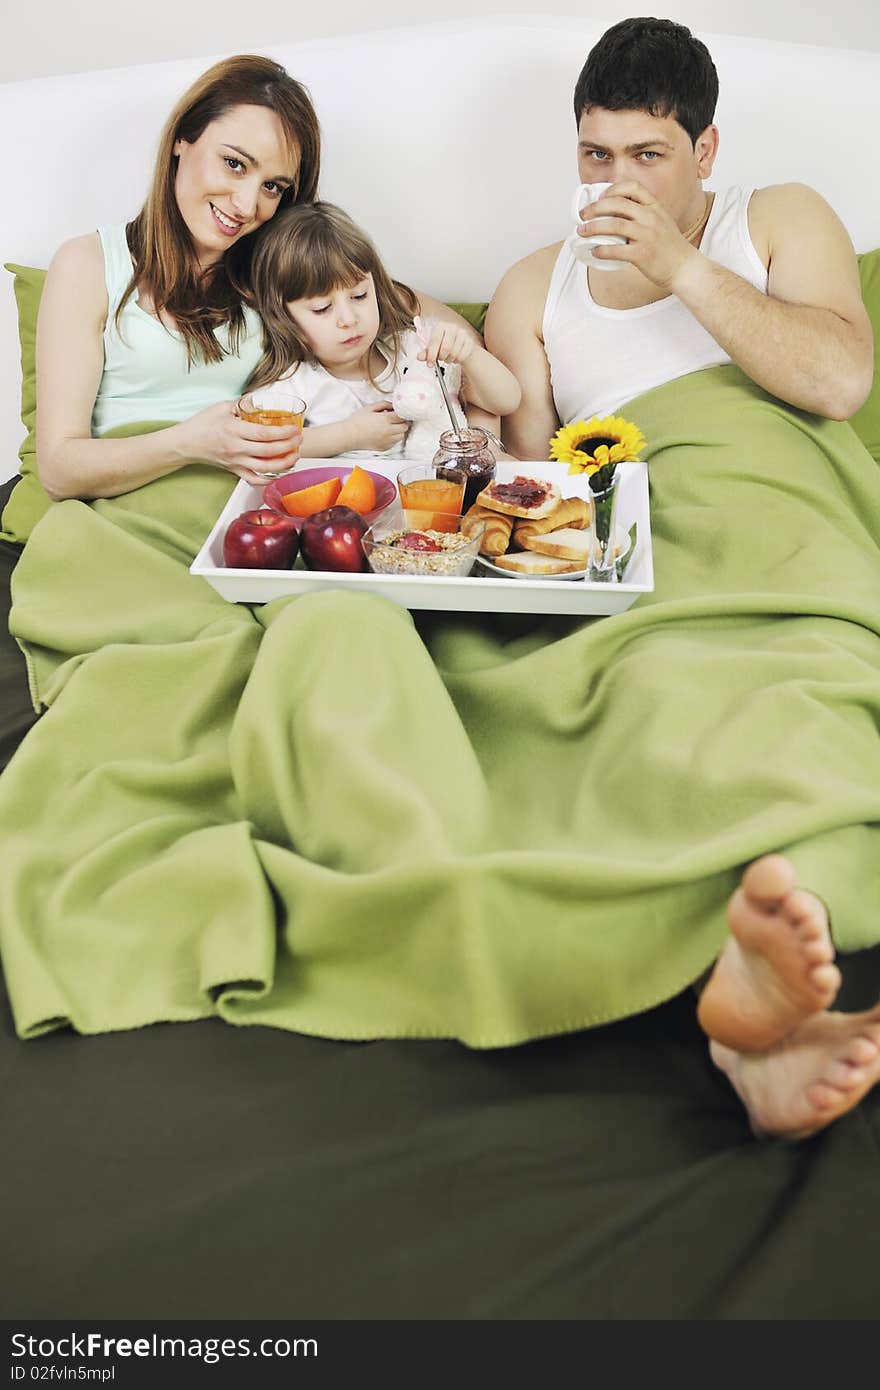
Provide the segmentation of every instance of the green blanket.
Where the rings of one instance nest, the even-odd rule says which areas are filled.
[[[196,466],[116,500],[55,505],[37,526],[15,574],[12,628],[27,652],[35,698],[48,708],[0,780],[0,824],[6,865],[0,886],[0,943],[18,1031],[27,1037],[67,1023],[85,1034],[216,1014],[235,1024],[265,1024],[332,1038],[451,1037],[485,1048],[578,1029],[639,1012],[677,993],[708,967],[725,935],[724,906],[745,864],[766,850],[791,853],[802,881],[830,903],[838,948],[851,951],[880,941],[877,823],[880,810],[880,475],[850,428],[784,408],[729,366],[699,373],[654,391],[623,408],[648,438],[656,588],[622,616],[584,621],[411,614],[374,596],[321,593],[252,609],[227,603],[186,569],[231,487],[218,471]]]

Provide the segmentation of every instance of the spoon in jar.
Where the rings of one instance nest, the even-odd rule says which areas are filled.
[[[435,362],[434,367],[437,378],[440,385],[447,411],[454,430],[458,440],[462,439],[462,431],[455,414],[445,381],[443,372],[439,362]]]

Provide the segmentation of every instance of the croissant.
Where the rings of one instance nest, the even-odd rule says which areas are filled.
[[[545,516],[537,519],[516,521],[513,539],[524,545],[527,538],[538,536],[563,527],[585,529],[590,526],[590,503],[578,497],[571,497],[560,501],[552,511]]]
[[[459,528],[464,535],[473,536],[479,523],[485,521],[486,525],[480,547],[480,553],[492,557],[504,554],[510,541],[514,520],[512,516],[490,510],[475,503],[463,517]]]

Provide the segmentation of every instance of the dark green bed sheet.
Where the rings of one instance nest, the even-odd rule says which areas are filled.
[[[650,1013],[602,1028],[514,1048],[479,1053],[447,1042],[334,1043],[267,1028],[234,1028],[213,1020],[84,1038],[64,1032],[26,1043],[16,1039],[5,993],[0,1002],[0,1226],[3,1231],[0,1302],[4,1318],[429,1319],[873,1319],[880,1315],[880,1094],[808,1143],[756,1142],[733,1092],[710,1065],[688,992]],[[20,653],[5,631],[14,548],[1,548],[0,743],[4,762],[33,720]],[[880,952],[846,959],[842,1008],[865,1007],[880,991]]]
[[[880,1111],[875,1100],[801,1146],[752,1139],[736,1099],[709,1064],[686,995],[651,1013],[587,1033],[487,1053],[441,1042],[334,1043],[266,1028],[239,1029],[211,1020],[87,1038],[61,1033],[23,1044],[4,1008],[0,1058],[4,1138],[0,1187],[5,1232],[0,1297],[6,1318],[407,1319],[874,1319],[878,1314]]]

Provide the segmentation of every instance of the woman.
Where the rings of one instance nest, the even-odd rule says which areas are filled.
[[[79,237],[61,246],[46,275],[38,320],[37,377],[40,403],[37,442],[39,478],[52,499],[113,497],[198,459],[255,482],[263,482],[255,470],[296,462],[300,440],[297,429],[249,426],[234,414],[233,404],[262,351],[260,323],[243,301],[253,233],[284,203],[315,197],[320,166],[320,128],[308,93],[277,64],[264,57],[237,56],[218,63],[200,77],[178,102],[162,133],[150,194],[134,222]],[[6,629],[5,615],[2,633],[0,767],[4,766],[34,719],[20,651]],[[130,438],[99,438],[104,429],[147,421],[177,421],[161,431]],[[0,551],[4,608],[8,607],[10,578],[21,548],[4,543]]]

